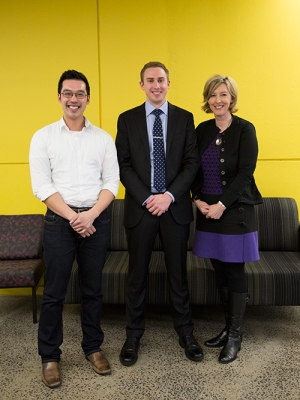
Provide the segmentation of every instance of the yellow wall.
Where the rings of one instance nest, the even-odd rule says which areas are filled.
[[[62,113],[57,98],[57,82],[61,73],[70,68],[79,70],[86,74],[91,84],[91,102],[85,115],[94,123],[99,125],[115,137],[117,117],[120,113],[143,102],[144,94],[139,87],[139,71],[146,62],[156,60],[164,62],[170,70],[171,85],[168,97],[169,101],[193,112],[196,124],[211,117],[201,111],[203,83],[214,73],[228,74],[237,81],[240,93],[238,115],[253,122],[256,127],[259,141],[259,157],[256,174],[256,179],[263,196],[288,196],[296,198],[300,208],[300,187],[297,182],[300,172],[300,137],[298,125],[300,82],[299,72],[300,68],[300,0],[294,0],[184,0],[165,0],[149,3],[138,0],[79,0],[54,0],[47,2],[40,0],[14,0],[7,2],[2,0],[0,11],[0,34],[1,118],[0,186],[1,190],[0,214],[10,214],[44,212],[44,206],[32,196],[28,164],[28,150],[31,137],[37,129],[60,118]],[[119,197],[124,193],[121,187]]]
[[[91,84],[92,96],[86,115],[93,123],[99,124],[115,137],[117,116],[123,111],[144,101],[144,94],[139,87],[139,70],[149,60],[159,60],[165,63],[170,71],[171,85],[168,98],[172,102],[193,112],[196,124],[210,117],[201,111],[202,91],[205,80],[214,73],[223,73],[233,76],[239,85],[239,115],[253,122],[257,130],[260,151],[256,175],[257,183],[264,196],[294,196],[300,206],[300,188],[295,183],[300,171],[299,153],[300,139],[297,125],[300,57],[299,53],[300,43],[300,2],[296,0],[228,0],[212,1],[190,0],[162,0],[158,3],[147,6],[137,0],[125,1],[86,0],[83,4],[80,0],[25,1],[15,0],[11,2],[1,2],[0,23],[1,28],[0,45],[1,59],[0,68],[2,99],[0,170],[1,203],[0,214],[44,212],[44,206],[32,196],[28,164],[28,150],[31,137],[37,129],[60,118],[61,109],[57,99],[57,82],[61,73],[68,68],[78,69],[86,74]],[[119,197],[124,195],[121,187]]]

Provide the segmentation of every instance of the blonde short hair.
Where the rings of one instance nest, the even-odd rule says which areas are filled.
[[[219,75],[214,75],[209,78],[205,84],[203,94],[203,101],[204,105],[200,108],[207,113],[213,113],[209,106],[208,101],[212,94],[221,84],[225,84],[232,98],[232,103],[230,104],[229,111],[232,113],[236,112],[238,109],[236,108],[238,93],[237,85],[233,78],[227,76]]]

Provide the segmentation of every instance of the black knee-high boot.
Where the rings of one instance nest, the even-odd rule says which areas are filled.
[[[226,287],[219,287],[218,289],[220,296],[223,308],[225,319],[225,326],[221,332],[215,337],[206,341],[204,344],[208,347],[213,348],[222,347],[227,343],[228,333],[228,288]]]
[[[227,342],[221,352],[219,356],[219,362],[225,364],[229,363],[235,360],[239,351],[240,351],[242,339],[242,335],[241,328],[245,310],[248,299],[248,293],[240,293],[228,292],[228,338]]]

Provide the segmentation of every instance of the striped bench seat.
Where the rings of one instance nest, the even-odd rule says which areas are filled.
[[[297,204],[293,198],[264,198],[264,204],[255,207],[258,223],[260,255],[261,259],[256,262],[246,263],[246,268],[250,298],[249,304],[258,305],[300,305],[300,279],[299,222]],[[128,256],[126,238],[122,223],[123,219],[123,200],[117,199],[110,205],[111,225],[111,235],[107,258],[103,271],[103,302],[113,304],[125,304],[125,289],[128,264]],[[209,260],[196,257],[192,254],[192,248],[195,226],[193,222],[191,225],[187,259],[187,267],[191,304],[218,304],[219,300],[215,285],[214,271]],[[148,304],[168,304],[168,288],[164,258],[159,238],[157,236],[149,268],[147,300]],[[78,266],[75,261],[74,264],[65,302],[70,303],[80,303],[80,291],[78,279]]]

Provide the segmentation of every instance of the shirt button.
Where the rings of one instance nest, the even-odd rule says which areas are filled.
[[[223,157],[221,160],[220,158],[220,162],[223,163],[224,161]]]
[[[222,181],[222,184],[223,186],[226,185],[226,181]]]
[[[221,150],[223,153],[225,149],[223,148],[221,148]]]
[[[225,175],[225,171],[221,171],[221,175]]]
[[[241,207],[237,210],[241,213],[244,212],[244,208],[242,207]]]

